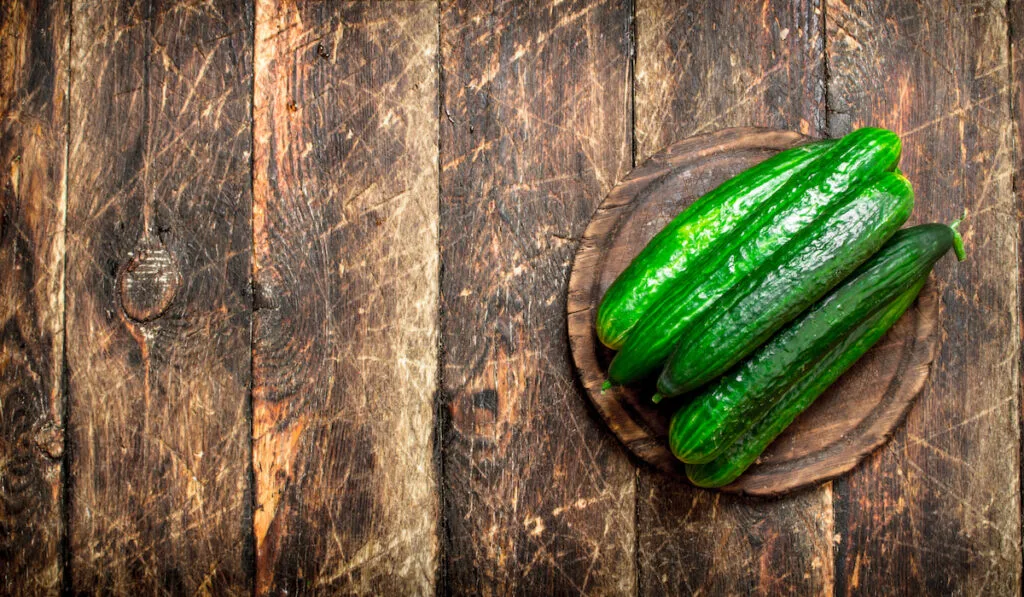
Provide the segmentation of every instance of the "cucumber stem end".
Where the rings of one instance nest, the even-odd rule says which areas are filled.
[[[966,260],[966,255],[963,240],[958,230],[958,227],[962,221],[966,218],[966,211],[963,216],[950,224],[949,226],[954,235],[953,246],[955,254],[959,262],[962,262]]]

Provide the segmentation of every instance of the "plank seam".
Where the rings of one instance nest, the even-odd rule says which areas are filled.
[[[827,30],[827,6],[828,0],[821,0],[821,9],[820,30],[822,38],[822,77],[824,112],[824,132],[826,137],[832,137],[831,120],[831,111],[830,82],[831,78]]]
[[[843,489],[846,485],[846,475],[829,482],[830,490],[833,534],[842,537],[839,541],[832,541],[832,595],[846,595],[848,591],[843,573],[843,564],[847,556],[845,540],[848,540],[848,520],[844,508]],[[828,14],[828,0],[821,0],[820,34],[822,41],[822,77],[824,112],[823,130],[819,130],[819,134],[823,132],[825,137],[833,137],[831,118],[832,113],[831,100],[831,76],[828,30],[827,24]]]
[[[630,132],[631,138],[630,140],[631,164],[632,169],[636,167],[637,146],[638,144],[636,132],[636,103],[635,99],[636,85],[636,64],[638,48],[637,39],[636,8],[637,0],[631,0],[630,5],[630,12],[628,28],[629,40],[628,45],[629,51],[628,62],[630,87],[629,102]]]
[[[61,462],[61,520],[59,560],[62,594],[72,594],[70,530],[71,528],[71,511],[70,502],[72,493],[71,464],[71,434],[68,430],[70,418],[70,389],[67,362],[67,294],[66,290],[67,270],[67,227],[68,199],[70,195],[70,177],[69,173],[71,137],[71,106],[73,45],[72,41],[74,33],[74,0],[67,0],[66,5],[68,20],[65,125],[64,186],[62,200],[62,225],[63,247],[60,290],[61,296],[61,359],[60,390],[62,399],[61,412],[62,421],[60,427],[63,433],[63,452]]]
[[[247,449],[248,460],[246,468],[249,498],[248,529],[245,540],[249,542],[249,548],[244,551],[248,560],[245,564],[250,583],[249,589],[252,597],[257,595],[256,577],[257,569],[257,558],[255,520],[257,501],[254,459],[254,388],[255,384],[254,367],[256,352],[256,344],[254,332],[254,323],[257,306],[256,272],[255,191],[255,152],[256,148],[255,129],[255,82],[257,78],[256,34],[258,3],[252,0],[252,20],[251,24],[252,46],[250,57],[252,61],[252,69],[250,83],[250,109],[249,113],[250,137],[250,154],[249,158],[250,174],[250,236],[249,267],[250,277],[249,284],[250,298],[249,337],[250,350],[249,373],[247,399],[248,436]]]
[[[1019,157],[1018,137],[1020,124],[1017,112],[1015,88],[1014,24],[1012,8],[1012,0],[1006,0],[1005,5],[1007,65],[1007,79],[1009,119],[1011,127],[1011,152],[1010,187],[1014,197],[1019,197],[1018,179]],[[1018,356],[1017,404],[1018,442],[1018,456],[1019,478],[1024,469],[1024,442],[1021,442],[1021,431],[1024,427],[1024,414],[1019,407],[1024,398],[1019,376],[1024,364],[1024,350]],[[1024,317],[1024,299],[1022,299],[1022,263],[1021,258],[1022,238],[1024,238],[1024,224],[1018,222],[1018,236],[1017,241],[1018,255],[1016,283],[1017,282],[1018,321]],[[1019,536],[1024,535],[1024,519],[1019,514],[1024,511],[1024,492],[1021,493],[1018,479],[1018,518]],[[1017,595],[1024,595],[1024,588],[1018,579]],[[1022,559],[1024,561],[1024,542],[1021,543]]]
[[[635,169],[637,164],[638,146],[636,127],[636,65],[638,50],[638,37],[636,11],[637,5],[637,0],[631,0],[628,29],[629,39],[628,44],[629,52],[628,61],[630,90],[629,97],[630,104],[629,108],[630,154],[631,168]],[[634,466],[633,483],[633,498],[634,502],[633,515],[633,534],[634,595],[639,596],[641,592],[641,584],[642,580],[640,554],[640,466]]]
[[[443,339],[443,269],[440,215],[442,211],[442,142],[441,127],[445,117],[443,53],[441,46],[441,27],[442,9],[441,0],[436,1],[436,38],[437,49],[435,57],[436,73],[437,120],[436,141],[437,186],[436,207],[438,215],[436,249],[438,261],[437,274],[437,301],[435,314],[438,328],[436,347],[436,373],[434,397],[434,422],[433,452],[437,497],[437,523],[436,532],[437,558],[435,564],[435,596],[447,595],[448,561],[448,527],[446,513],[444,429],[445,425],[444,364],[446,360]]]

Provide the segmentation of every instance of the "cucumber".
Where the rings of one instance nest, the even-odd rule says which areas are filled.
[[[896,322],[915,300],[926,281],[926,275],[916,282],[913,286],[855,328],[837,344],[821,356],[796,383],[783,393],[776,404],[754,425],[710,462],[702,464],[687,464],[685,468],[690,482],[701,487],[720,487],[731,483],[753,464],[769,444],[780,434],[833,383],[879,340]]]
[[[618,384],[631,383],[654,373],[664,364],[688,326],[708,311],[727,291],[753,272],[800,235],[805,228],[829,213],[848,198],[844,193],[856,190],[865,183],[894,168],[900,154],[900,140],[890,131],[866,128],[854,132],[841,139],[801,176],[793,180],[777,192],[752,221],[714,246],[705,260],[688,270],[687,275],[645,313],[609,366],[609,382]]]
[[[834,144],[835,140],[825,140],[785,150],[728,180],[703,196],[678,215],[655,236],[616,279],[606,292],[599,306],[595,323],[599,341],[615,350],[622,346],[629,331],[635,326],[639,319],[676,281],[685,277],[688,269],[700,263],[716,244],[720,244],[724,237],[747,225],[760,207],[792,178],[806,170]]]
[[[669,441],[673,454],[683,462],[699,464],[710,462],[764,416],[782,394],[804,375],[822,355],[873,314],[905,292],[930,271],[935,262],[954,245],[960,255],[962,243],[953,227],[937,224],[927,224],[899,231],[875,255],[808,311],[792,322],[749,357],[675,413],[670,424]]]
[[[824,295],[878,250],[909,217],[913,207],[913,192],[909,181],[900,174],[887,173],[853,199],[807,229],[775,257],[764,262],[760,268],[733,288],[715,304],[713,311],[696,322],[687,330],[658,380],[658,393],[668,396],[680,394],[697,388],[723,373],[762,344],[776,331]]]

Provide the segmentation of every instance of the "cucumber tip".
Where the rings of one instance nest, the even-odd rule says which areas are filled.
[[[958,229],[960,224],[966,216],[966,211],[963,217],[952,222],[949,226],[952,231],[954,236],[953,243],[954,252],[959,262],[962,262],[966,260],[966,254],[962,237]]]

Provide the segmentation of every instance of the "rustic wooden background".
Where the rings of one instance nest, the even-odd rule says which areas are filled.
[[[348,2],[279,2],[275,0],[4,0],[0,13],[0,593],[229,594],[335,593],[426,594],[1019,594],[1021,584],[1020,399],[1020,108],[1024,87],[1014,61],[1024,30],[1024,0],[974,2],[870,0],[717,1],[607,0]],[[582,399],[569,360],[564,316],[567,275],[576,243],[597,203],[634,165],[673,140],[732,125],[767,125],[833,137],[868,123],[893,128],[906,140],[902,168],[919,190],[915,221],[950,221],[967,209],[968,263],[938,265],[941,352],[921,398],[894,439],[848,477],[783,499],[755,501],[692,489],[630,460]]]

